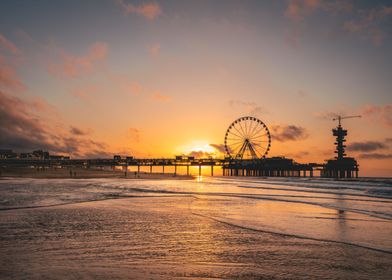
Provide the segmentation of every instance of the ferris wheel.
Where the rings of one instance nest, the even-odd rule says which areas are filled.
[[[225,150],[229,157],[236,159],[260,159],[266,157],[271,145],[271,138],[270,133],[266,125],[260,120],[254,117],[245,116],[238,119],[233,122],[226,131],[224,145],[225,143]]]

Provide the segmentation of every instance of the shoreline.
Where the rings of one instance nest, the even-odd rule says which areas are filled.
[[[177,180],[194,179],[196,176],[188,175],[184,175],[169,173],[162,174],[162,173],[133,172],[129,171],[111,170],[107,170],[83,168],[47,168],[43,169],[39,168],[10,167],[6,168],[0,168],[0,179],[7,178],[28,178],[51,179],[84,179],[107,178],[132,179],[168,179]]]

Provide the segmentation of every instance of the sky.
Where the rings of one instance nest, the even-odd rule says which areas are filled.
[[[43,149],[55,154],[67,154],[74,158],[107,157],[117,154],[139,157],[172,157],[176,155],[187,155],[223,157],[224,136],[229,125],[241,116],[254,116],[263,121],[271,131],[272,141],[269,156],[286,156],[300,162],[323,162],[334,157],[334,140],[331,130],[337,124],[331,119],[337,115],[359,115],[363,117],[344,120],[343,127],[348,129],[347,154],[358,159],[361,176],[392,176],[392,33],[392,5],[391,1],[278,0],[264,1],[196,0],[162,1],[112,0],[60,1],[38,0],[12,1],[2,0],[0,5],[0,149],[10,148],[20,152]]]

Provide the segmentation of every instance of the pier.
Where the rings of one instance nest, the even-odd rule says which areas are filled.
[[[322,176],[322,164],[300,164],[295,162],[291,159],[280,157],[276,157],[254,160],[212,159],[214,158],[194,159],[163,158],[159,159],[142,159],[120,158],[116,157],[115,159],[44,159],[40,160],[22,159],[6,159],[0,160],[0,168],[10,167],[53,168],[72,168],[105,169],[120,169],[126,172],[130,172],[129,167],[135,169],[137,173],[141,172],[142,168],[147,169],[149,173],[171,174],[177,175],[179,167],[186,169],[186,175],[191,175],[190,168],[197,168],[197,175],[202,176],[202,168],[209,168],[208,175],[213,177],[218,169],[222,169],[218,172],[224,176],[242,176],[265,177],[313,177],[317,171],[319,176]],[[167,171],[170,166],[173,172]]]
[[[331,178],[353,178],[358,177],[359,166],[354,158],[346,157],[344,144],[347,131],[341,127],[341,119],[355,118],[360,116],[349,116],[336,118],[339,122],[337,127],[331,131],[336,139],[336,157],[323,163],[299,163],[292,159],[284,157],[267,157],[271,144],[271,135],[266,125],[259,119],[247,116],[238,119],[231,123],[225,134],[224,143],[226,153],[225,158],[197,158],[190,156],[177,156],[173,158],[135,158],[131,156],[124,156],[116,155],[111,159],[71,159],[67,157],[50,155],[42,150],[38,150],[31,153],[21,153],[19,156],[11,150],[4,150],[0,155],[0,169],[10,167],[53,168],[81,168],[123,170],[126,177],[131,168],[135,169],[136,174],[147,168],[149,173],[156,173],[165,174],[172,173],[175,177],[178,173],[178,168],[186,168],[186,175],[191,175],[190,168],[197,169],[197,175],[202,176],[202,168],[209,167],[209,176],[214,176],[217,168],[220,168],[222,176],[282,177],[312,177],[317,176]],[[168,172],[168,166],[172,171]]]

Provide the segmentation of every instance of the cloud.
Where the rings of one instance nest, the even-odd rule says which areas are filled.
[[[344,108],[339,108],[341,109],[336,109],[336,111],[323,111],[314,113],[314,116],[319,119],[324,120],[328,120],[330,121],[339,116],[343,116],[347,115],[347,110]]]
[[[20,80],[15,71],[14,68],[9,65],[3,64],[0,56],[0,89],[4,89],[2,90],[8,89],[14,91],[23,91],[27,88],[25,84]]]
[[[1,34],[0,35],[0,48],[5,49],[5,50],[10,52],[15,55],[21,52],[19,50],[15,45],[15,44],[10,41]]]
[[[69,78],[76,78],[93,71],[98,62],[103,61],[107,56],[108,51],[108,47],[106,43],[100,42],[95,42],[89,49],[88,53],[82,56],[78,56],[68,53],[64,51],[60,51],[60,56],[61,62],[57,63],[51,63],[48,67],[48,71],[50,74]]]
[[[135,96],[140,95],[143,91],[144,90],[140,83],[136,82],[137,81],[133,81],[127,82],[129,81],[123,81],[120,86],[122,91],[128,94],[130,94]]]
[[[316,11],[321,10],[327,13],[332,14],[336,14],[340,12],[351,12],[353,8],[351,1],[347,0],[289,0],[285,13],[286,16],[291,19],[296,21],[303,20],[305,17],[310,15]]]
[[[188,153],[187,156],[192,156],[196,158],[209,158],[215,156],[215,154],[213,153],[211,153],[203,151],[192,151]]]
[[[55,152],[66,153],[78,157],[85,157],[85,158],[89,157],[93,154],[108,155],[107,150],[107,145],[104,143],[98,142],[88,138],[76,137],[65,135],[61,137],[60,142],[55,147]]]
[[[139,141],[140,143],[140,130],[136,128],[129,128],[128,130],[128,134],[130,138],[134,141],[138,143]]]
[[[368,104],[370,105],[365,105],[361,110],[362,115],[363,115],[372,119],[377,122],[382,122],[385,126],[392,127],[392,103],[388,104],[379,106]]]
[[[161,14],[161,9],[159,4],[155,2],[148,3],[144,3],[139,5],[136,5],[131,3],[127,3],[123,0],[115,0],[115,2],[122,10],[125,16],[126,15],[133,14],[137,14],[141,15],[147,19],[149,20],[153,20]]]
[[[319,0],[290,0],[288,4],[285,14],[288,17],[294,20],[299,20],[303,19],[306,15],[310,14],[313,10],[317,8],[321,5],[321,1]]]
[[[249,115],[252,116],[259,116],[263,114],[267,113],[267,110],[263,107],[254,102],[250,102],[239,100],[229,100],[229,103],[230,107],[237,108],[239,108],[244,111]]]
[[[380,6],[368,9],[355,8],[352,1],[334,0],[289,0],[285,11],[285,15],[292,20],[298,22],[302,21],[307,17],[320,10],[330,16],[336,15],[342,12],[346,13],[344,22],[341,22],[342,29],[358,36],[364,40],[369,40],[375,45],[381,45],[388,33],[386,21],[392,14],[392,6]],[[293,30],[286,39],[286,42],[291,46],[297,46],[299,41],[299,34],[297,29]],[[340,18],[334,18],[338,21]]]
[[[15,68],[12,64],[9,59],[4,56],[0,54],[0,90],[22,91],[26,90],[26,86],[16,74]],[[0,33],[0,48],[10,52],[12,55],[16,55],[20,53],[18,49],[12,42],[7,39]]]
[[[89,85],[83,88],[75,89],[70,92],[72,96],[82,99],[84,99],[86,100],[91,98],[91,95],[95,94],[98,90],[98,87],[94,85]]]
[[[110,75],[109,80],[115,85],[115,89],[114,90],[120,93],[128,95],[138,96],[146,92],[147,90],[146,88],[137,81],[130,79],[130,77],[126,75]]]
[[[305,139],[309,136],[305,128],[299,126],[291,125],[274,125],[270,128],[272,129],[272,133],[271,134],[273,138],[274,139],[281,142],[292,141],[296,141]]]
[[[78,137],[69,134],[69,132],[64,132],[60,127],[50,128],[49,121],[38,116],[34,111],[42,110],[46,110],[49,106],[38,106],[34,105],[34,101],[30,102],[24,101],[17,97],[9,95],[0,90],[0,147],[5,148],[14,149],[18,151],[31,151],[37,149],[41,149],[48,150],[55,153],[66,153],[78,157],[84,157],[92,151],[96,152],[101,150],[104,155],[106,148],[106,144],[89,139],[79,133]]]
[[[159,91],[157,91],[152,94],[152,99],[158,101],[163,102],[167,102],[171,100],[171,97],[170,96],[161,94]]]
[[[392,154],[373,153],[369,153],[371,154],[361,154],[360,153],[359,158],[366,159],[390,159],[392,158]]]
[[[161,44],[152,44],[154,45],[149,45],[148,47],[148,51],[151,56],[155,56],[159,55],[161,46],[159,45]]]
[[[385,31],[383,31],[383,24],[388,17],[392,15],[392,6],[388,7],[382,6],[383,7],[378,7],[367,10],[359,10],[356,14],[355,18],[345,21],[343,25],[344,29],[349,32],[355,34],[359,36],[363,39],[372,41],[374,45],[381,45],[386,35]]]
[[[226,153],[225,146],[226,145],[220,144],[209,144],[209,145],[219,152],[224,154]]]
[[[311,154],[307,151],[298,151],[300,152],[292,153],[287,153],[286,155],[287,157],[291,157],[295,159],[301,159],[305,158]]]
[[[90,134],[91,133],[91,129],[83,129],[72,126],[71,126],[69,131],[72,135],[81,136],[85,136]]]
[[[388,148],[388,146],[381,142],[375,141],[368,141],[364,142],[354,142],[350,144],[347,146],[347,150],[352,151],[370,152],[382,149]]]
[[[297,92],[297,96],[301,98],[304,98],[309,96],[309,95],[306,91],[302,90],[298,90]]]
[[[45,148],[53,148],[52,144],[49,144],[50,138],[44,126],[41,122],[29,109],[28,104],[19,99],[19,98],[8,95],[0,91],[0,147],[10,148],[23,149],[34,147],[35,148],[41,148],[44,144]]]

